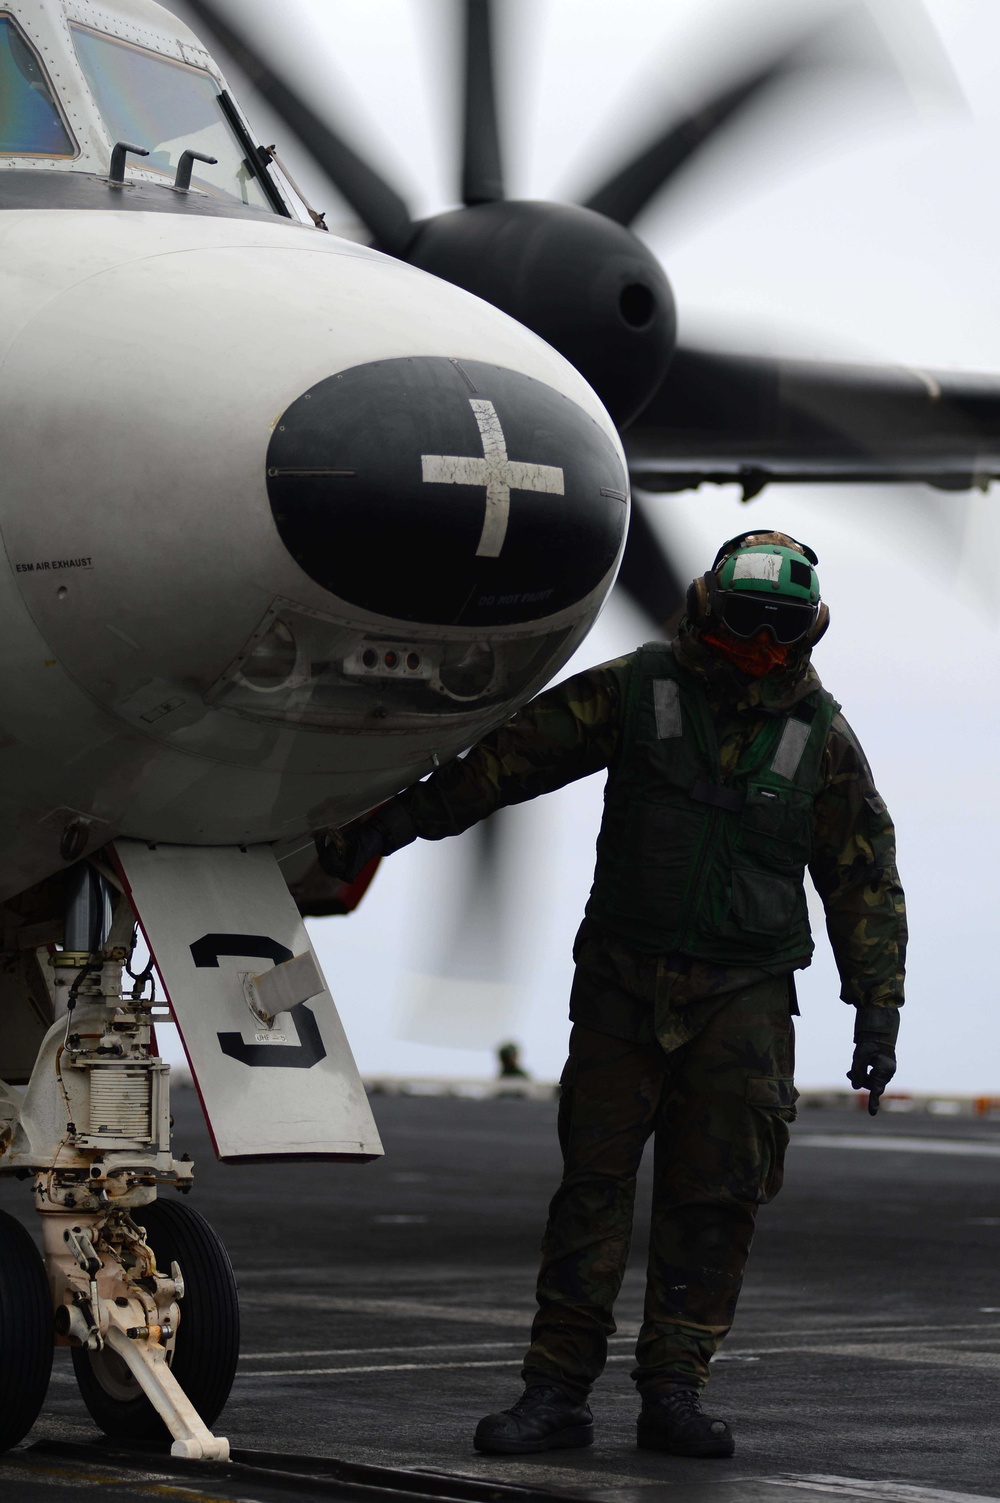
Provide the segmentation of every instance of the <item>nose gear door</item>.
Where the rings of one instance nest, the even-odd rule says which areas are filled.
[[[270,847],[205,847],[157,845],[122,838],[113,846],[119,870],[163,982],[201,1098],[217,1155],[227,1161],[295,1156],[364,1161],[382,1154],[382,1144],[344,1031],[299,914]]]

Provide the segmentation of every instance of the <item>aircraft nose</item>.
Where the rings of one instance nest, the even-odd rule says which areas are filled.
[[[619,448],[605,428],[576,402],[545,382],[491,363],[431,356],[390,359],[358,365],[321,381],[294,401],[280,419],[267,450],[267,493],[281,539],[302,570],[340,600],[373,612],[420,623],[474,627],[513,624],[544,618],[576,604],[600,585],[617,559],[627,525],[628,481]]]

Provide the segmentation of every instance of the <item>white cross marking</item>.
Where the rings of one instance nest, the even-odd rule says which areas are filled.
[[[446,455],[425,455],[421,457],[423,483],[481,485],[486,487],[486,508],[482,532],[476,552],[477,556],[498,557],[504,543],[509,517],[510,489],[520,489],[564,495],[564,473],[562,468],[508,459],[505,439],[499,418],[492,402],[486,399],[469,398],[478,425],[483,447],[483,458]]]

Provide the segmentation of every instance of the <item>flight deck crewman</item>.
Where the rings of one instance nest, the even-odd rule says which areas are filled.
[[[604,1366],[631,1235],[636,1173],[646,1139],[655,1137],[653,1203],[644,1317],[632,1373],[641,1397],[638,1445],[685,1455],[730,1456],[735,1448],[729,1425],[700,1408],[710,1360],[732,1325],[759,1205],[778,1194],[796,1096],[793,1083],[794,971],[810,964],[812,946],[803,881],[806,867],[823,902],[845,1001],[856,1008],[851,1085],[868,1089],[871,1112],[893,1073],[906,940],[904,900],[896,869],[893,828],[860,746],[810,663],[811,648],[828,624],[810,549],[779,532],[746,534],[723,545],[710,572],[693,583],[676,640],[653,643],[547,690],[469,752],[360,822],[317,838],[321,862],[332,874],[350,878],[374,855],[460,832],[504,805],[523,802],[606,767],[608,779],[594,883],[576,943],[569,1056],[562,1078],[558,1131],[565,1165],[544,1234],[535,1319],[523,1369],[524,1393],[510,1409],[481,1420],[474,1439],[481,1452],[518,1453],[590,1445],[594,1435],[588,1393]]]

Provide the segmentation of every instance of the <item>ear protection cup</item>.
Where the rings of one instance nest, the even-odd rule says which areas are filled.
[[[830,611],[825,602],[819,602],[816,619],[810,631],[803,640],[811,647],[824,635],[830,623]]]
[[[711,596],[710,585],[714,578],[710,573],[694,579],[686,592],[686,609],[688,617],[693,625],[703,626],[708,623],[711,607]]]

